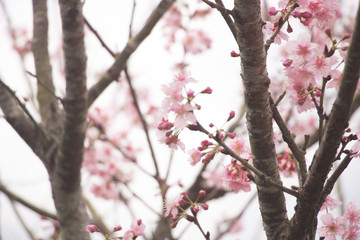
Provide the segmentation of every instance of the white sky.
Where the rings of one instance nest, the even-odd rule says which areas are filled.
[[[231,109],[238,110],[239,103],[237,97],[241,88],[239,84],[239,59],[229,58],[230,51],[237,49],[232,36],[218,13],[214,12],[203,27],[213,39],[213,49],[203,55],[192,58],[190,68],[190,72],[199,82],[198,90],[210,85],[214,90],[214,94],[203,96],[198,101],[203,107],[198,116],[199,120],[206,125],[211,121],[217,125],[221,125]],[[41,163],[4,120],[0,118],[0,180],[14,192],[24,197],[29,201],[50,211],[54,211],[51,201],[50,189],[46,172]],[[174,74],[170,68],[179,54],[175,52],[170,54],[163,51],[162,47],[164,43],[160,29],[156,27],[154,31],[139,48],[130,60],[129,68],[131,73],[136,77],[135,86],[150,89],[150,93],[155,103],[159,104],[163,96],[159,88],[160,84],[170,82]],[[86,0],[84,15],[110,46],[113,50],[121,50],[127,40],[128,32],[129,14],[131,10],[131,1],[119,1],[115,0],[99,1]],[[11,50],[11,43],[6,33],[6,26],[2,11],[0,17],[0,77],[17,92],[18,96],[28,96],[27,85],[23,83],[24,74],[19,70],[19,59]],[[219,203],[211,202],[209,211],[202,213],[200,216],[204,222],[204,228],[210,231],[216,227],[222,217],[230,217],[235,210],[240,208],[252,194],[240,193],[226,198]],[[0,193],[0,236],[4,239],[26,239],[26,235],[19,225],[11,210],[6,197]],[[112,62],[111,57],[102,49],[88,30],[89,39],[86,43],[89,50],[88,56],[89,76],[105,70]],[[20,0],[16,1],[5,0],[5,3],[11,15],[11,19],[15,27],[31,29],[32,22],[31,1]],[[359,159],[352,162],[342,178],[341,183],[346,202],[354,199],[360,208],[360,195],[356,187],[360,179],[358,172],[360,168]],[[243,239],[263,239],[260,215],[255,201],[245,215],[244,229],[239,237]],[[171,180],[174,184],[180,177],[185,185],[191,183],[193,174],[197,172],[199,168],[192,168],[186,161],[187,156],[177,152],[174,169],[178,170]],[[50,28],[50,51],[55,52],[59,44],[58,31],[60,24],[55,0],[49,0]],[[115,215],[114,211],[124,212],[122,208],[106,201],[99,201],[101,205],[101,213],[105,215],[110,228],[120,222],[126,228],[129,224],[123,216]],[[138,0],[134,29],[136,31],[158,1]],[[139,194],[145,196],[153,196],[155,189],[153,183],[143,189],[146,178],[138,178],[138,183],[135,187]],[[30,227],[38,231],[42,227],[38,223],[37,218],[28,213],[27,209],[19,208],[22,214],[28,221]],[[152,216],[143,216],[142,211],[149,212],[138,204],[136,213],[150,229]],[[159,145],[156,149],[162,162],[167,160],[169,155],[166,148]],[[199,231],[192,225],[192,230],[182,239],[200,239]],[[203,137],[190,135],[186,138],[194,148]],[[55,76],[57,79],[56,86],[61,89],[56,93],[61,96],[64,85],[60,76]],[[288,204],[289,216],[291,216],[294,202],[290,197]],[[106,93],[110,96],[116,95],[118,88],[112,88]],[[100,103],[108,103],[108,98],[100,99]],[[152,170],[151,165],[143,161],[145,166]],[[286,180],[284,184],[290,184],[294,180]],[[186,226],[185,221],[179,225]],[[32,58],[27,58],[29,64]],[[268,73],[273,74],[271,68]]]

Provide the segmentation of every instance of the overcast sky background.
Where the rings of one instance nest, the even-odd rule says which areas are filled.
[[[196,88],[202,89],[210,85],[214,90],[213,94],[201,97],[198,101],[202,106],[202,110],[197,115],[200,121],[207,125],[210,121],[219,126],[224,122],[230,110],[239,108],[240,103],[237,97],[242,88],[239,83],[239,60],[228,56],[231,51],[237,49],[232,36],[218,13],[214,12],[202,27],[213,39],[212,50],[202,55],[191,58],[190,72],[199,82]],[[30,202],[54,212],[51,200],[51,193],[46,172],[42,164],[11,128],[4,119],[0,119],[0,180],[14,192],[26,198]],[[136,87],[148,89],[155,104],[160,104],[163,97],[159,87],[163,83],[169,83],[175,73],[170,68],[182,56],[177,52],[168,53],[163,51],[164,41],[159,24],[130,59],[129,70],[134,76]],[[120,1],[116,0],[98,1],[86,0],[84,15],[105,40],[112,49],[120,51],[127,40],[132,1]],[[1,10],[0,15],[0,77],[15,90],[18,96],[29,96],[28,88],[24,81],[24,75],[19,69],[19,57],[11,51],[11,41],[7,33],[7,25]],[[242,193],[225,197],[221,202],[210,202],[210,210],[199,215],[205,229],[211,232],[223,217],[231,217],[233,213],[239,210],[252,195],[254,191],[248,194]],[[21,227],[6,197],[0,193],[0,239],[27,239],[27,235]],[[95,82],[94,75],[98,75],[110,66],[113,60],[104,50],[90,32],[87,30],[88,68],[90,85]],[[15,28],[27,28],[32,36],[32,9],[30,0],[4,0]],[[360,163],[356,158],[340,179],[345,202],[354,200],[360,208],[360,195],[358,188]],[[245,215],[243,225],[244,229],[238,239],[264,239],[257,203],[255,200]],[[124,209],[109,202],[100,200],[98,205],[110,228],[119,223],[125,228],[129,227],[128,216]],[[172,180],[174,184],[180,177],[185,186],[191,183],[200,166],[192,167],[187,163],[187,156],[177,152]],[[60,27],[59,10],[55,0],[49,0],[49,10],[50,28],[49,51],[55,54],[60,44]],[[134,33],[140,28],[152,9],[156,6],[158,1],[138,0],[134,26]],[[134,184],[135,190],[142,196],[155,196],[155,184],[148,183],[146,178],[140,176]],[[19,206],[20,212],[31,228],[39,233],[44,226],[28,210]],[[136,213],[151,230],[155,218],[141,204],[137,204]],[[95,105],[110,106],[113,98],[120,90],[113,86],[106,91],[107,97],[102,97]],[[279,64],[275,62],[277,47],[271,48],[269,75],[276,74]],[[183,239],[201,239],[199,231],[192,225]],[[157,146],[156,150],[162,162],[167,160],[170,153],[165,146]],[[204,137],[190,135],[185,138],[190,147],[196,147]],[[55,75],[59,97],[63,94],[64,84],[60,75]],[[289,216],[293,213],[294,198],[288,196]],[[31,54],[26,59],[30,71],[34,72],[31,68]],[[284,180],[286,185],[295,184],[295,179]],[[153,168],[147,161],[142,161],[145,167]],[[311,159],[313,151],[309,150],[307,160]],[[185,221],[179,225],[179,230],[186,225]],[[177,195],[177,188],[169,194]],[[55,63],[54,72],[58,70]],[[234,239],[233,236],[223,239]],[[144,188],[145,183],[150,185]]]

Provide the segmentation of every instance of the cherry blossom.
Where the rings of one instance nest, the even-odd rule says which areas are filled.
[[[180,206],[180,202],[182,201],[184,196],[182,195],[180,195],[176,198],[167,198],[165,201],[165,212],[164,216],[166,217],[170,217],[170,218],[174,219],[177,217],[178,213],[178,207]]]
[[[234,161],[231,162],[231,163],[227,165],[224,172],[223,173],[223,182],[225,187],[229,190],[234,191],[232,192],[237,193],[241,190],[245,192],[249,192],[251,189],[250,185],[250,181],[247,176],[247,173],[243,168],[242,164],[238,162]]]
[[[344,215],[346,219],[350,222],[350,225],[360,225],[360,209],[357,209],[355,203],[353,202],[351,202],[346,205],[345,215],[344,213]]]
[[[278,154],[277,157],[279,168],[280,172],[281,172],[287,177],[291,177],[293,173],[294,173],[298,172],[296,170],[295,160],[294,162],[293,156],[290,152],[286,151],[285,150],[283,154]]]
[[[335,209],[341,205],[342,203],[342,202],[337,200],[331,197],[333,196],[329,195],[328,195],[325,200],[325,201],[322,206],[320,210],[321,211],[325,210],[326,209],[331,210]]]
[[[200,158],[204,155],[198,150],[196,149],[192,149],[188,151],[189,156],[190,154],[190,158],[189,160],[191,165],[194,166],[202,159]]]
[[[320,227],[318,231],[320,237],[325,237],[325,240],[336,240],[336,235],[340,236],[345,233],[344,227],[345,223],[345,217],[340,216],[335,219],[331,213],[327,213],[326,215],[322,215],[320,218],[324,226]]]

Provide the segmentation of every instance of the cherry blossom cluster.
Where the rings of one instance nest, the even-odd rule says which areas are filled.
[[[322,221],[323,225],[322,227],[318,228],[318,233],[320,237],[324,237],[325,240],[329,240],[336,239],[336,236],[341,236],[341,239],[352,240],[359,239],[360,235],[360,209],[357,208],[354,202],[349,202],[346,207],[344,215],[335,218],[332,214],[328,212],[320,217],[321,221]],[[329,195],[326,200],[321,209],[322,210],[332,210],[338,207],[342,204],[340,201],[334,199]]]
[[[194,102],[195,97],[199,94],[212,94],[212,89],[208,87],[196,94],[192,89],[187,89],[186,86],[188,83],[195,82],[193,78],[189,76],[187,72],[183,71],[177,75],[172,83],[168,85],[162,85],[162,90],[166,95],[162,103],[161,110],[162,119],[157,128],[160,142],[165,144],[175,150],[179,148],[185,151],[185,144],[179,139],[179,135],[183,129],[189,125],[197,123],[194,113],[194,110],[198,110],[202,107]],[[170,118],[174,118],[171,121]]]
[[[293,173],[295,173],[297,172],[296,167],[295,160],[294,162],[294,157],[291,152],[287,151],[284,151],[284,152],[277,155],[277,159],[280,172],[282,172],[283,173],[285,177],[291,177]]]
[[[196,25],[190,23],[195,23],[199,20],[203,20],[208,16],[211,11],[211,8],[201,8],[200,6],[201,0],[196,1],[186,1],[176,2],[169,10],[165,15],[163,19],[163,33],[168,42],[166,44],[165,48],[169,51],[171,47],[176,46],[176,43],[180,43],[184,53],[184,57],[188,54],[192,54],[194,55],[202,53],[210,48],[212,43],[211,39],[203,29]],[[178,69],[183,69],[187,65],[183,60],[175,66]]]
[[[133,240],[137,238],[138,236],[142,236],[144,234],[145,226],[142,222],[141,218],[131,224],[130,229],[125,232],[123,236],[119,237],[118,236],[114,236],[115,234],[116,233],[122,230],[122,227],[119,225],[114,227],[113,231],[109,233],[102,233],[99,228],[95,225],[91,224],[86,226],[86,231],[90,232],[88,233],[93,233],[98,232],[104,235],[105,239],[103,240],[117,240],[115,239],[122,240]]]
[[[249,192],[251,188],[250,184],[252,183],[249,173],[241,163],[237,159],[232,158],[230,162],[225,166],[219,170],[216,170],[212,172],[207,171],[203,173],[203,177],[207,180],[208,187],[216,187],[220,189],[231,191],[237,193],[240,191]],[[235,137],[232,139],[230,139],[228,144],[232,151],[233,151],[240,157],[251,160],[251,155],[250,150],[245,144],[245,140],[239,137]],[[222,152],[222,148],[218,147],[213,147],[214,150],[211,150],[208,154],[200,153],[204,157],[202,161],[206,162],[212,159],[216,153]],[[218,145],[213,144],[206,140],[202,141],[201,145],[198,149],[189,150],[194,152],[202,150],[203,147],[206,146]],[[194,154],[192,154],[190,159],[195,159]]]
[[[191,222],[197,222],[197,215],[200,209],[207,210],[209,206],[205,203],[203,201],[206,195],[206,191],[200,190],[196,199],[193,202],[185,192],[181,193],[177,198],[171,199],[165,199],[165,214],[164,212],[165,217],[170,218],[172,221],[171,227],[175,228],[180,220],[183,218]],[[191,214],[187,213],[186,210],[187,206],[190,208]]]
[[[122,157],[113,147],[110,143],[106,142],[99,141],[92,147],[86,148],[84,154],[83,167],[91,176],[96,177],[96,181],[92,184],[91,191],[96,196],[106,199],[119,199],[117,183],[120,182],[124,183],[128,183],[132,178],[132,171],[128,171],[132,167],[128,167],[124,172],[124,165],[130,165]]]

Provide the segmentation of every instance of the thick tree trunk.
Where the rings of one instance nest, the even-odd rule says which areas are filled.
[[[247,126],[254,166],[270,177],[275,181],[281,184],[276,157],[273,139],[272,118],[272,112],[270,107],[269,94],[268,90],[270,82],[267,74],[266,65],[266,53],[264,47],[262,28],[263,24],[260,14],[260,1],[248,0],[235,0],[234,3],[233,15],[237,30],[237,41],[240,49],[241,65],[242,70],[241,75],[243,81],[246,109]],[[256,178],[260,209],[263,221],[263,225],[268,239],[279,239],[278,235],[287,225],[288,221],[284,196],[283,192]]]
[[[85,230],[88,223],[88,218],[84,201],[82,197],[80,169],[82,164],[86,126],[87,102],[86,73],[86,58],[84,42],[84,22],[82,12],[82,3],[78,0],[59,0],[62,23],[66,81],[66,95],[64,101],[64,118],[62,135],[58,151],[56,156],[49,170],[50,179],[53,196],[62,234],[63,240],[83,240],[90,239],[89,235]]]

